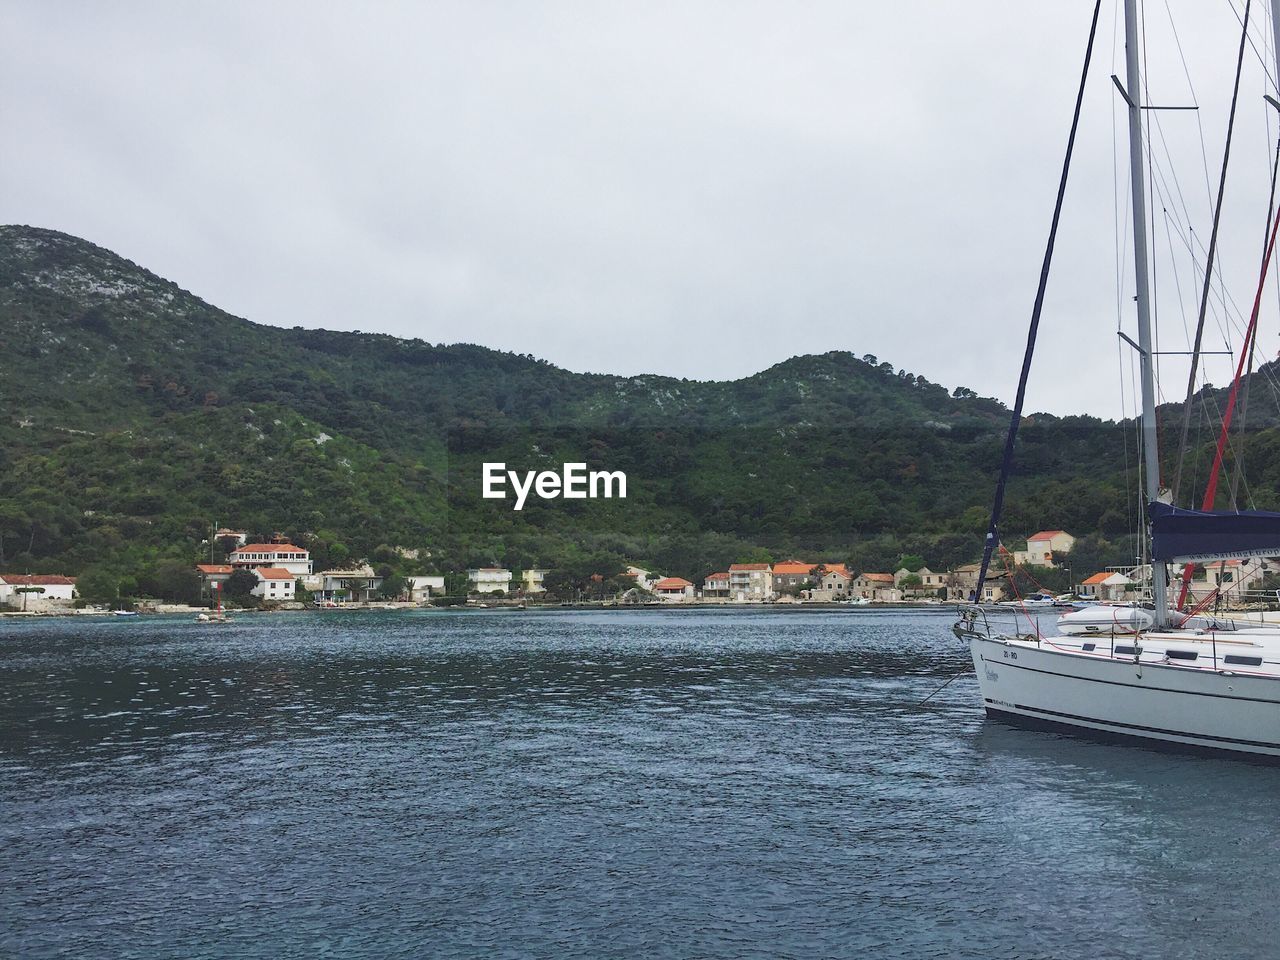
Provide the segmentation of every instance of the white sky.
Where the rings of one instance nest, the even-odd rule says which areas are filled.
[[[1087,0],[903,3],[480,3],[46,3],[0,0],[0,220],[57,228],[105,245],[231,312],[265,324],[378,331],[442,342],[467,341],[539,356],[574,370],[726,379],[747,375],[796,354],[842,349],[871,354],[939,382],[1012,400],[1092,5]],[[1125,130],[1109,74],[1124,74],[1121,28],[1111,0],[1106,3],[1028,408],[1119,415],[1112,109],[1124,164]],[[1147,60],[1152,102],[1186,105],[1192,96],[1169,24],[1173,18],[1201,112],[1161,113],[1155,160],[1184,205],[1203,244],[1209,235],[1210,181],[1216,185],[1243,0],[1146,0]],[[1256,51],[1249,49],[1224,223],[1223,264],[1234,299],[1248,311],[1261,250],[1275,121],[1262,101],[1271,36],[1264,1],[1254,0]],[[1183,349],[1199,295],[1194,269],[1180,238],[1174,272],[1161,203],[1156,203],[1155,257],[1164,348]],[[1181,399],[1185,361],[1163,363],[1165,398]],[[1276,297],[1263,317],[1262,356],[1277,353]],[[1224,383],[1228,361],[1215,359],[1208,377]],[[1220,324],[1210,317],[1210,347],[1221,348]]]

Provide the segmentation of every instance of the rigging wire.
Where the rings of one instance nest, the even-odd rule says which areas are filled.
[[[1216,200],[1214,207],[1205,274],[1192,353],[1191,366],[1184,403],[1178,456],[1172,483],[1173,502],[1177,504],[1188,440],[1193,399],[1196,391],[1196,382],[1203,339],[1204,326],[1218,242],[1220,222],[1236,116],[1252,0],[1246,0],[1242,32],[1238,50],[1234,83]]]
[[[1277,234],[1280,229],[1280,212],[1274,220],[1261,269],[1245,343],[1237,367],[1234,381],[1229,393],[1217,444],[1213,466],[1206,489],[1203,510],[1210,510],[1214,504],[1219,476],[1239,388],[1243,365],[1256,335],[1258,317]],[[1194,565],[1189,563],[1185,565],[1177,607],[1181,609],[1184,604]]]
[[[993,504],[992,512],[977,580],[976,590],[981,591],[995,546],[999,541],[999,523],[1026,391],[1057,233],[1061,215],[1094,45],[1102,0],[1095,0],[1088,39],[1052,218],[1030,324],[1019,383],[1013,408]],[[975,601],[981,594],[975,593]]]

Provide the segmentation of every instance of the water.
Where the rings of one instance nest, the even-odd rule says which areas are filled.
[[[180,620],[0,622],[0,954],[16,957],[974,957],[1275,957],[1280,924],[1271,905],[1280,870],[1274,808],[1280,771],[1235,761],[1182,757],[1005,728],[983,721],[969,674],[920,707],[918,702],[966,662],[945,615],[920,613],[468,612],[248,616],[213,628]]]

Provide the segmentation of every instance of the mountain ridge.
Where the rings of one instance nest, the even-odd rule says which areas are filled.
[[[734,381],[571,372],[529,355],[376,334],[267,326],[234,316],[97,244],[44,228],[0,226],[0,346],[9,358],[0,385],[6,416],[0,423],[0,564],[55,565],[68,573],[112,563],[131,570],[190,556],[213,519],[265,533],[279,530],[306,541],[321,563],[346,555],[394,557],[393,547],[422,548],[440,570],[491,562],[587,569],[638,560],[693,579],[746,555],[808,553],[870,566],[892,565],[902,553],[922,554],[941,566],[969,559],[980,541],[1009,410],[965,387],[949,390],[874,358],[840,351],[794,357]],[[1123,426],[1091,417],[1028,417],[1005,529],[1061,525],[1105,540],[1133,533]],[[629,472],[628,500],[533,502],[522,512],[479,497],[479,466],[486,459],[539,470],[571,459]]]

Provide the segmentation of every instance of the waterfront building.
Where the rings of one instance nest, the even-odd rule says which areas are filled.
[[[268,567],[285,569],[296,576],[306,576],[312,574],[313,567],[309,551],[286,542],[279,543],[245,543],[230,554],[228,561],[232,567],[246,569],[255,569],[261,567]]]
[[[854,579],[847,571],[840,569],[834,569],[824,572],[816,586],[809,591],[809,599],[816,601],[834,602],[847,600],[852,598],[852,586]]]
[[[411,576],[405,578],[407,586],[407,599],[413,602],[421,602],[429,599],[432,594],[439,595],[445,592],[444,576],[426,575],[428,576]]]
[[[521,571],[521,589],[527,594],[539,594],[545,592],[543,584],[546,575],[549,571],[545,569],[535,568],[527,568]]]
[[[730,594],[730,576],[728,572],[711,573],[703,580],[702,595],[707,598],[728,598]]]
[[[194,567],[201,580],[201,596],[212,596],[214,590],[221,590],[235,569],[229,564],[198,564]]]
[[[75,597],[75,578],[58,575],[38,574],[0,574],[0,603],[28,610],[47,607],[49,601],[71,602]]]
[[[771,565],[767,563],[735,563],[729,567],[730,583],[730,598],[738,602],[760,601],[771,600],[774,596]]]
[[[803,588],[813,583],[815,579],[814,575],[816,564],[791,559],[772,565],[773,590],[775,594],[788,590],[795,590]]]
[[[316,602],[368,602],[377,598],[377,593],[382,581],[367,564],[356,568],[325,570],[319,576],[321,585],[313,592]]]
[[[677,577],[666,577],[654,583],[654,591],[660,599],[681,602],[692,599],[694,594],[694,586],[690,581]]]
[[[503,593],[508,592],[512,578],[511,572],[504,568],[491,567],[471,569],[467,570],[468,586],[469,592],[478,593]]]
[[[1080,597],[1100,602],[1114,602],[1126,599],[1127,588],[1134,586],[1134,581],[1123,573],[1111,571],[1102,571],[1091,576],[1080,583],[1077,592]]]
[[[851,581],[849,592],[853,597],[875,601],[886,602],[895,602],[901,599],[901,593],[895,588],[894,574],[871,572],[865,572],[860,574]]]
[[[946,588],[948,578],[946,574],[932,571],[927,566],[913,571],[903,567],[894,573],[894,585],[905,594],[910,593],[921,595],[937,596],[938,591]],[[918,586],[904,587],[904,581],[911,576],[918,578],[920,582]]]
[[[268,601],[292,601],[295,596],[296,577],[293,573],[283,568],[263,567],[257,567],[252,570],[258,578],[258,584],[249,592],[253,595]]]

